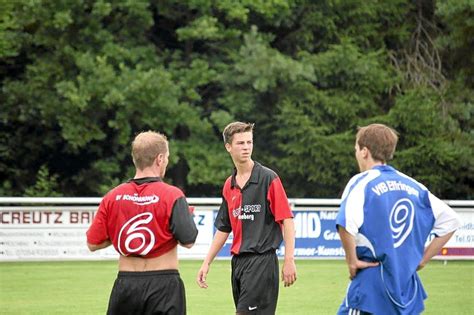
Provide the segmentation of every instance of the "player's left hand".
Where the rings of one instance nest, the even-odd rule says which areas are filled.
[[[296,270],[296,266],[294,260],[295,259],[285,259],[284,262],[282,270],[282,281],[284,282],[284,286],[287,287],[291,286],[296,281],[297,277]]]

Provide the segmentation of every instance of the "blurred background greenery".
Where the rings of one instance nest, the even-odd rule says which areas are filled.
[[[232,169],[232,164],[223,146],[220,133],[225,125],[234,120],[256,122],[254,158],[279,172],[289,197],[338,198],[347,180],[358,171],[353,155],[354,134],[358,126],[374,122],[386,123],[400,132],[399,147],[392,164],[403,172],[420,180],[434,193],[445,199],[474,199],[474,134],[472,129],[474,109],[474,3],[470,0],[395,0],[387,1],[365,0],[177,0],[173,1],[105,0],[0,0],[0,196],[100,196],[115,185],[134,176],[129,144],[138,131],[151,129],[164,132],[170,140],[171,158],[167,180],[183,189],[189,197],[220,196],[221,185]]]

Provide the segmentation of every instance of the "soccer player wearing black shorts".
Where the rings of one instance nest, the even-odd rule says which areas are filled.
[[[237,314],[255,313],[260,314],[275,314],[279,289],[279,265],[276,252],[283,240],[285,241],[285,256],[282,271],[282,277],[285,287],[293,284],[296,280],[296,267],[294,261],[295,231],[293,217],[284,188],[277,174],[270,169],[251,159],[253,144],[253,124],[238,122],[230,123],[224,130],[223,136],[226,149],[229,153],[235,166],[233,174],[226,180],[222,192],[223,200],[215,221],[215,226],[217,230],[209,251],[197,275],[197,283],[202,288],[207,288],[206,279],[210,265],[226,241],[230,233],[233,232],[233,241],[231,249],[232,256],[232,291]]]
[[[179,315],[186,314],[185,288],[178,271],[177,245],[179,244],[187,248],[193,246],[198,233],[183,192],[179,189],[163,182],[169,156],[168,142],[165,136],[156,132],[149,131],[138,134],[132,144],[132,157],[137,171],[134,178],[116,187],[106,194],[102,200],[93,222],[87,232],[87,242],[89,249],[93,251],[113,245],[119,254],[119,272],[110,297],[107,314],[158,314]]]

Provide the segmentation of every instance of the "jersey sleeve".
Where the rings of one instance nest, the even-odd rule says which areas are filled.
[[[109,236],[107,230],[107,218],[106,203],[105,198],[103,198],[96,213],[93,221],[91,225],[86,233],[87,238],[87,242],[90,244],[96,245],[100,244],[109,239]]]
[[[431,206],[435,220],[433,229],[433,233],[439,236],[443,236],[457,229],[461,226],[461,222],[458,214],[454,210],[441,200],[429,192],[428,195]]]
[[[284,219],[293,218],[293,214],[291,210],[287,196],[282,183],[279,177],[275,177],[270,184],[268,191],[267,198],[270,204],[270,208],[275,218],[275,222],[282,222]]]
[[[180,243],[185,245],[194,243],[197,237],[198,231],[189,208],[186,198],[183,196],[176,199],[173,205],[172,211],[170,219],[170,229],[175,239]]]
[[[215,220],[214,226],[215,224],[216,229],[222,232],[229,233],[232,231],[231,223],[230,221],[228,208],[226,199],[223,196],[222,201],[222,202]]]
[[[358,184],[354,185],[354,181],[352,179],[347,185],[344,191],[343,197],[338,214],[336,218],[336,227],[341,226],[345,228],[347,232],[354,236],[357,234],[363,222],[364,218],[364,211],[363,213],[365,198],[365,185],[359,182]]]

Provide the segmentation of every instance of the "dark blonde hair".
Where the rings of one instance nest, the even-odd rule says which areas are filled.
[[[160,133],[152,131],[145,131],[147,132],[142,132],[137,135],[132,143],[132,154],[133,162],[136,168],[142,170],[148,167],[152,166],[154,161],[159,154],[165,154],[168,150],[168,142],[166,136]]]
[[[357,145],[358,143],[360,149],[367,147],[371,154],[373,159],[377,161],[386,162],[392,159],[395,151],[398,140],[398,136],[397,132],[393,129],[385,125],[381,124],[370,124],[370,125],[358,128],[358,131],[356,137]]]
[[[237,133],[249,132],[253,132],[254,124],[252,123],[234,122],[229,124],[224,128],[223,135],[223,140],[225,144],[229,143],[230,145],[232,142],[233,136]]]

